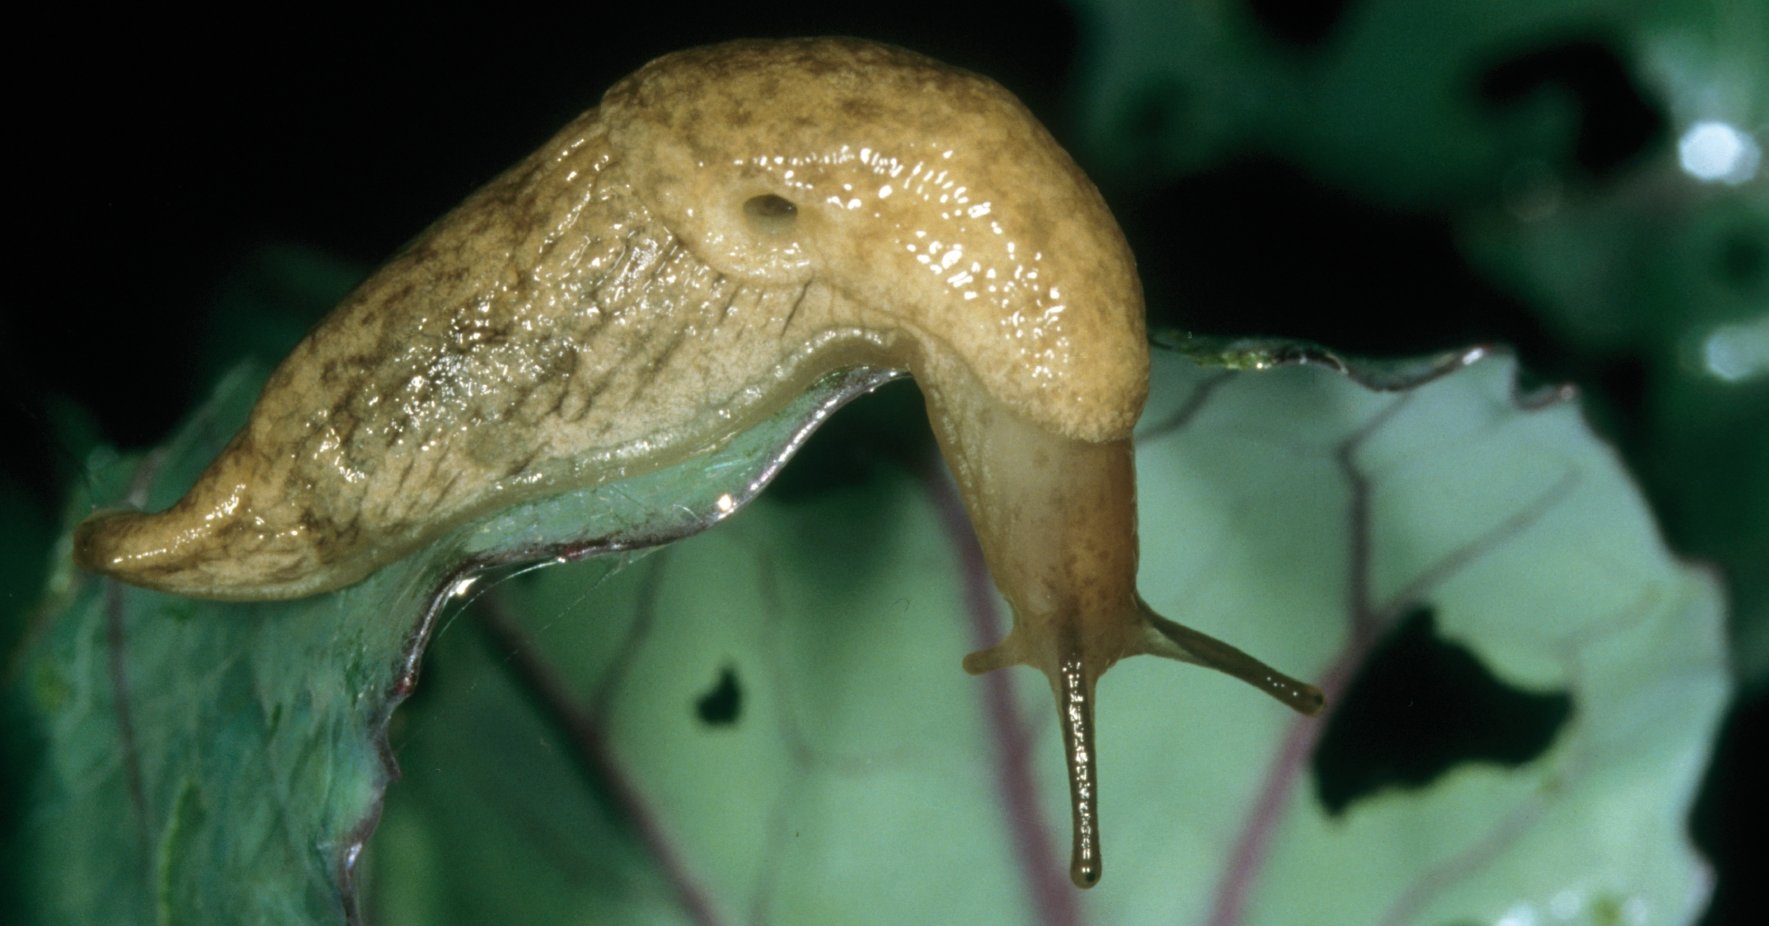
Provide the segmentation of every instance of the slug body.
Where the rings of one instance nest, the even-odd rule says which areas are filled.
[[[996,83],[898,49],[852,39],[735,42],[662,57],[615,86],[595,108],[432,226],[345,299],[273,373],[244,428],[183,499],[162,513],[100,512],[78,527],[75,548],[81,566],[125,581],[197,597],[246,600],[299,597],[347,586],[454,526],[533,496],[613,480],[710,451],[834,370],[863,366],[909,370],[919,383],[995,580],[1016,616],[1002,644],[965,659],[970,672],[1028,663],[1049,676],[1062,714],[1075,823],[1074,882],[1087,887],[1100,876],[1091,722],[1095,680],[1120,657],[1149,652],[1234,672],[1303,710],[1319,708],[1319,694],[1222,644],[1154,615],[1136,594],[1137,543],[1131,430],[1146,397],[1149,360],[1140,290],[1129,249],[1096,189],[1024,107]]]

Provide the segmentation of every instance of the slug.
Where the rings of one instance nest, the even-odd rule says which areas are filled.
[[[273,372],[244,427],[181,500],[162,513],[99,512],[77,526],[74,554],[83,568],[142,586],[215,600],[300,598],[349,585],[447,530],[528,497],[614,480],[709,452],[833,371],[864,366],[910,371],[924,392],[931,424],[1014,623],[1000,644],[963,660],[971,674],[1024,663],[1046,673],[1058,703],[1071,791],[1073,883],[1088,888],[1102,875],[1092,721],[1096,679],[1117,660],[1142,652],[1229,671],[1305,713],[1321,707],[1321,692],[1151,611],[1134,588],[1138,563],[1132,433],[1147,393],[1149,353],[1133,256],[1098,191],[1027,109],[997,83],[900,49],[847,38],[735,42],[666,55],[616,84],[595,107],[421,234],[342,301]]]

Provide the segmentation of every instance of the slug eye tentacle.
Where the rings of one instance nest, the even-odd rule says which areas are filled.
[[[1103,861],[1099,839],[1096,760],[1093,731],[1094,710],[1093,701],[1094,682],[1081,655],[1075,654],[1063,660],[1058,669],[1057,693],[1067,773],[1070,787],[1072,845],[1070,869],[1071,882],[1080,889],[1092,888],[1103,877]]]
[[[1239,649],[1203,633],[1163,617],[1145,605],[1141,607],[1147,628],[1145,653],[1213,669],[1244,681],[1301,714],[1311,716],[1318,714],[1326,704],[1321,689],[1279,671]]]

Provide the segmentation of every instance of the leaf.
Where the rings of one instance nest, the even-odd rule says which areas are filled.
[[[66,536],[60,541],[46,628],[26,652],[13,696],[43,748],[22,838],[34,861],[23,891],[45,922],[207,922],[220,918],[262,923],[312,923],[355,919],[357,863],[396,765],[384,742],[391,711],[415,688],[422,651],[447,604],[487,571],[509,563],[603,555],[602,569],[618,563],[617,554],[676,539],[717,522],[760,490],[809,433],[838,406],[893,376],[864,370],[830,377],[768,422],[688,464],[510,509],[469,526],[342,592],[290,602],[231,604],[191,600],[72,574]],[[140,461],[96,457],[94,504],[161,508],[175,501],[242,422],[263,376],[245,369],[224,380],[214,400],[168,446]]]
[[[1152,605],[1323,685],[1339,715],[1301,720],[1225,678],[1149,659],[1124,662],[1102,683],[1098,721],[1107,879],[1086,895],[1068,887],[1062,859],[1065,786],[1048,687],[1031,671],[965,677],[958,657],[999,637],[1006,622],[941,466],[918,455],[881,464],[866,482],[780,500],[765,494],[723,525],[638,562],[609,557],[476,584],[470,607],[444,607],[421,687],[392,723],[391,747],[404,771],[366,856],[372,922],[1185,922],[1212,923],[1689,922],[1708,884],[1682,826],[1726,692],[1721,607],[1712,579],[1669,558],[1634,487],[1566,401],[1518,405],[1508,358],[1480,358],[1406,393],[1377,393],[1318,365],[1232,373],[1161,355],[1139,445],[1144,594]],[[426,584],[451,585],[441,563],[554,541],[589,499],[572,496],[503,519],[333,598],[231,613],[80,579],[25,667],[30,706],[48,734],[49,760],[25,835],[39,855],[29,883],[50,922],[189,920],[249,902],[261,922],[337,919],[341,859],[372,818],[384,768],[375,750]],[[1472,748],[1421,772],[1346,776],[1312,753],[1370,724],[1368,692],[1394,680],[1450,714],[1412,719],[1420,725],[1483,730],[1526,755]],[[638,538],[666,496],[622,486],[629,508],[596,528]],[[1519,738],[1484,712],[1491,703],[1566,705]],[[693,483],[689,528],[741,477]],[[134,749],[120,749],[114,665],[122,652]],[[121,647],[108,642],[105,599],[121,600]],[[1410,744],[1356,743],[1367,765]]]

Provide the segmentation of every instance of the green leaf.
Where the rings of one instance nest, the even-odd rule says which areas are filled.
[[[768,422],[735,438],[719,451],[684,465],[517,507],[469,526],[342,592],[290,602],[239,604],[195,601],[74,574],[63,537],[42,629],[25,653],[11,699],[44,752],[25,814],[22,841],[34,863],[23,879],[26,899],[47,922],[203,922],[314,923],[355,918],[357,862],[396,766],[384,738],[393,709],[415,688],[422,651],[449,602],[489,570],[511,563],[605,554],[600,569],[618,563],[618,553],[674,540],[716,522],[752,498],[820,420],[893,374],[859,371],[830,377]],[[131,504],[159,510],[176,500],[243,421],[263,376],[248,368],[225,379],[212,402],[167,447],[136,461],[95,454],[91,505]]]
[[[642,560],[616,556],[464,584],[460,567],[592,537],[631,545],[696,529],[737,505],[811,421],[872,380],[835,386],[701,469],[524,506],[332,597],[250,607],[190,603],[63,574],[59,612],[24,660],[22,696],[47,749],[24,833],[33,862],[25,883],[45,922],[311,922],[343,919],[351,848],[370,833],[387,772],[377,742],[428,627],[435,627],[422,685],[391,721],[390,750],[403,770],[366,854],[366,919],[380,924],[511,922],[1189,922],[1210,923],[1689,922],[1708,884],[1682,826],[1726,692],[1721,607],[1712,578],[1668,557],[1636,489],[1559,393],[1518,404],[1509,359],[1469,356],[1425,386],[1383,394],[1320,365],[1235,373],[1160,354],[1139,444],[1144,595],[1153,606],[1324,686],[1339,714],[1301,720],[1226,678],[1155,660],[1129,660],[1105,678],[1098,713],[1107,879],[1085,895],[1067,886],[1063,770],[1049,687],[1029,670],[965,677],[959,656],[995,640],[1007,625],[941,465],[918,454],[878,465],[866,481],[780,499],[764,494],[726,523]],[[1445,713],[1409,720],[1505,747],[1351,741],[1352,779],[1312,756],[1371,724],[1371,692],[1412,660],[1433,670],[1402,685]],[[239,381],[161,459],[146,502],[160,505],[189,481],[251,392]],[[1437,748],[1435,771],[1381,772],[1384,760]],[[1530,736],[1511,735],[1492,702],[1536,711]],[[124,494],[132,481],[119,465],[100,480]]]

